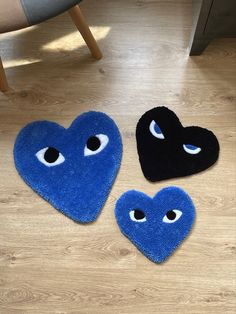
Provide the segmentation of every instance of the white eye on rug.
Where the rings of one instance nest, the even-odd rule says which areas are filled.
[[[37,152],[36,155],[37,159],[46,166],[49,167],[53,167],[62,164],[65,160],[64,156],[56,149],[52,147],[46,147]]]
[[[140,209],[136,209],[131,211],[130,210],[129,215],[131,220],[137,222],[142,223],[140,222],[144,222],[146,221],[146,217],[143,211],[139,210]]]
[[[179,210],[170,210],[170,212],[169,210],[163,218],[163,222],[168,223],[173,223],[177,221],[182,215],[182,212]]]
[[[152,135],[159,139],[165,139],[165,138],[160,128],[157,123],[153,120],[152,121],[150,124],[149,129]]]
[[[193,145],[187,144],[183,144],[183,147],[186,152],[190,154],[198,154],[201,150],[201,148]]]
[[[107,135],[103,134],[97,134],[99,135],[92,136],[88,139],[86,145],[84,149],[84,156],[89,156],[97,154],[101,152],[107,145],[109,141],[109,139]]]

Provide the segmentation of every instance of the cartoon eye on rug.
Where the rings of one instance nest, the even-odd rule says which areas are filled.
[[[36,156],[41,163],[48,167],[52,167],[60,164],[64,162],[65,160],[64,156],[56,149],[52,147],[47,147],[42,149],[36,153]]]
[[[167,259],[176,249],[189,234],[195,219],[195,210],[193,202],[186,192],[179,188],[175,187],[167,187],[160,191],[152,198],[141,192],[133,190],[124,193],[116,203],[115,214],[118,225],[122,233],[148,258],[153,262],[160,263]]]
[[[129,213],[131,220],[132,220],[136,222],[142,222],[146,221],[146,217],[145,213],[142,210],[136,209],[129,212],[131,213]]]
[[[136,132],[137,147],[139,159],[144,176],[149,180],[154,182],[166,179],[191,175],[197,173],[206,169],[213,165],[217,160],[219,155],[219,144],[217,138],[211,131],[197,126],[183,127],[178,118],[174,112],[165,107],[156,107],[145,113],[140,119],[137,125]]]
[[[101,152],[106,146],[108,144],[109,140],[108,136],[104,134],[100,134],[93,136],[89,138],[86,144],[84,151],[84,156],[88,156],[97,154]]]
[[[160,128],[157,123],[153,120],[152,121],[150,124],[150,125],[149,129],[153,136],[154,136],[160,139],[164,139],[165,138]]]
[[[182,212],[179,210],[178,210],[172,209],[174,210],[169,210],[163,218],[163,220],[162,221],[166,223],[173,223],[177,221],[182,215]]]
[[[45,121],[40,121],[31,123],[21,130],[16,140],[14,148],[14,157],[16,167],[20,175],[27,184],[35,191],[57,209],[70,218],[78,222],[86,223],[94,221],[99,214],[107,198],[120,166],[122,154],[122,143],[120,133],[114,121],[105,114],[100,112],[88,112],[78,116],[68,129],[67,129],[53,122]]]
[[[195,147],[197,146],[186,144],[187,145],[183,144],[183,147],[186,152],[190,154],[198,154],[201,150],[201,148],[199,147]]]

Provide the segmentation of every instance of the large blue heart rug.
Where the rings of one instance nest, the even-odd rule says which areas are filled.
[[[29,186],[58,210],[70,218],[77,222],[86,223],[96,220],[108,196],[119,169],[122,156],[122,141],[118,128],[112,119],[103,113],[91,111],[83,114],[76,118],[69,128],[67,129],[53,122],[45,121],[32,122],[22,129],[17,137],[14,148],[14,155],[15,165],[20,175]]]

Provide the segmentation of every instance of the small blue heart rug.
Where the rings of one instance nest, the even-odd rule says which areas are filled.
[[[69,128],[67,129],[53,122],[45,121],[32,122],[22,129],[17,137],[14,148],[14,155],[15,165],[20,175],[27,184],[42,197],[58,210],[70,218],[77,222],[86,223],[96,220],[108,196],[119,169],[122,156],[122,141],[118,128],[112,119],[103,113],[91,111],[83,114],[76,118]]]
[[[121,231],[147,258],[156,263],[161,263],[169,257],[189,234],[195,219],[195,208],[193,202],[186,192],[179,188],[175,187],[167,187],[160,191],[152,198],[141,192],[133,190],[124,193],[117,202],[115,210],[115,214],[117,222]]]

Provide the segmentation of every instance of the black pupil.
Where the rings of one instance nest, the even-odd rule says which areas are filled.
[[[145,218],[145,216],[144,212],[138,209],[134,210],[134,216],[136,220],[140,220],[144,218]]]
[[[93,136],[89,138],[87,142],[87,148],[91,150],[91,151],[95,151],[100,147],[101,143],[98,137],[94,136]]]
[[[52,147],[49,147],[46,151],[44,155],[44,157],[45,161],[49,163],[53,163],[58,159],[59,155],[59,151],[56,149]]]
[[[171,210],[172,211],[168,211],[166,215],[169,220],[174,220],[176,217],[176,213],[175,212]]]

